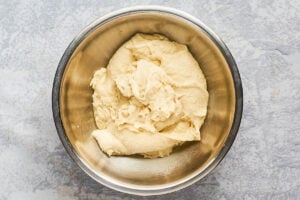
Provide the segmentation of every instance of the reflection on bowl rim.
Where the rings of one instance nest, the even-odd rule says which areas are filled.
[[[108,187],[122,192],[139,195],[156,195],[168,193],[182,189],[192,184],[206,176],[209,173],[219,164],[229,150],[237,134],[241,120],[243,107],[243,94],[240,76],[235,62],[229,50],[224,43],[213,31],[200,21],[194,17],[186,13],[173,8],[158,6],[136,6],[134,7],[125,8],[108,14],[99,18],[90,24],[74,38],[65,51],[60,61],[54,78],[52,94],[52,107],[53,115],[57,131],[60,139],[71,158],[78,164],[80,168],[96,181]],[[230,69],[234,84],[236,100],[234,118],[230,132],[223,146],[220,151],[210,163],[199,173],[194,176],[176,183],[165,186],[149,187],[145,187],[142,189],[136,189],[132,187],[118,184],[111,180],[105,179],[99,176],[96,171],[89,167],[84,160],[80,157],[72,146],[64,130],[60,114],[60,90],[61,82],[65,68],[70,58],[77,47],[87,35],[101,25],[111,20],[116,17],[132,13],[145,12],[149,11],[152,12],[166,13],[181,18],[194,24],[200,29],[214,42],[221,52],[226,60]]]

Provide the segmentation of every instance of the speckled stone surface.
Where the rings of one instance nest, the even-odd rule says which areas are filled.
[[[79,31],[96,18],[119,8],[141,4],[152,4],[170,6],[183,10],[199,18],[221,36],[230,49],[239,67],[243,83],[244,93],[244,112],[240,131],[232,148],[220,165],[207,177],[193,185],[180,191],[162,196],[144,197],[142,199],[220,199],[224,200],[239,199],[300,199],[300,0],[279,1],[267,0],[261,1],[214,0],[206,1],[171,0],[117,1],[113,0],[91,1],[28,1],[0,0],[0,200],[64,199],[73,199],[141,199],[140,197],[119,193],[98,184],[80,170],[67,154],[58,138],[52,117],[51,102],[52,82],[58,62],[68,44]]]

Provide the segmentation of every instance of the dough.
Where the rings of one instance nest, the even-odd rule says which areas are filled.
[[[107,67],[96,71],[92,80],[91,85],[94,91],[93,100],[94,116],[98,129],[93,131],[92,135],[97,141],[101,149],[110,156],[113,155],[125,155],[140,154],[146,157],[153,158],[166,156],[170,154],[174,146],[179,145],[186,141],[200,141],[200,128],[204,121],[207,112],[208,94],[206,87],[206,81],[202,72],[197,62],[190,53],[185,45],[170,41],[164,36],[156,34],[151,35],[143,34],[136,34],[128,41],[121,46],[112,57]]]

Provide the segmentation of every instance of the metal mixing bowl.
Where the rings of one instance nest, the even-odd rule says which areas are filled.
[[[58,66],[54,81],[52,99],[54,119],[59,136],[68,153],[79,166],[90,176],[101,184],[119,191],[140,195],[153,195],[166,193],[181,189],[201,179],[214,169],[224,157],[235,139],[240,123],[242,112],[242,89],[240,76],[234,60],[228,49],[218,36],[200,21],[185,13],[171,8],[152,6],[145,6],[141,7],[128,8],[112,13],[100,18],[85,28],[71,43],[66,50]],[[98,148],[97,144],[90,135],[96,127],[93,114],[92,99],[92,90],[89,85],[94,72],[100,68],[105,67],[113,54],[122,44],[137,32],[150,33],[160,33],[175,41],[187,45],[190,51],[199,63],[207,81],[209,95],[208,114],[201,129],[201,141],[188,143],[176,149],[170,156],[156,159],[146,159],[139,157],[108,157]]]

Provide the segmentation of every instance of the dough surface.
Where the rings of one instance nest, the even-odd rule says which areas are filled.
[[[94,116],[98,129],[92,132],[92,135],[96,140],[102,150],[109,155],[126,155],[139,154],[149,158],[161,157],[169,155],[172,151],[173,147],[181,144],[186,141],[200,141],[200,128],[204,121],[207,112],[208,94],[206,87],[206,80],[197,62],[190,53],[185,45],[170,41],[164,36],[156,34],[151,35],[139,33],[135,35],[128,41],[121,46],[112,57],[107,67],[96,71],[92,80],[91,85],[94,91],[93,96],[93,100]]]

